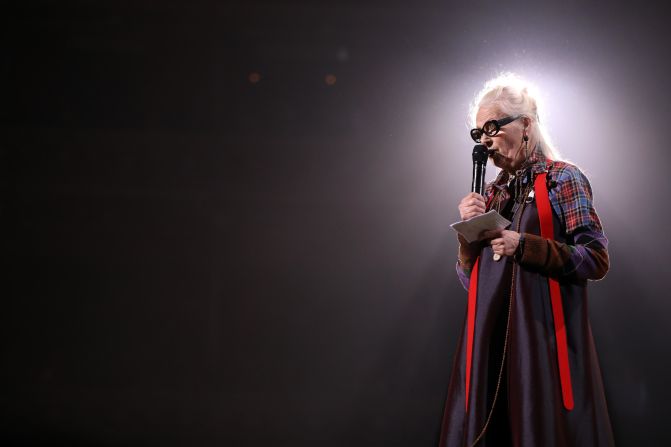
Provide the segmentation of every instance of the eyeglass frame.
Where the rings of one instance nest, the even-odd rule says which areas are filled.
[[[470,130],[470,135],[473,140],[477,143],[481,143],[481,139],[483,134],[492,137],[498,134],[502,127],[524,116],[520,114],[515,116],[508,116],[501,119],[495,120],[489,120],[484,123],[482,128],[477,127]],[[490,123],[493,123],[496,129],[492,132],[487,132],[483,129]],[[478,135],[477,139],[473,132],[479,132],[479,137]]]

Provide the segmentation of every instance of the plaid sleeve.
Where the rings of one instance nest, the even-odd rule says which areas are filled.
[[[461,266],[457,262],[456,267],[456,271],[459,279],[462,285],[467,292],[469,290],[470,280],[470,275],[471,269],[466,270]]]
[[[557,181],[557,186],[550,191],[550,200],[565,229],[566,234],[571,235],[579,228],[587,229],[599,233],[603,232],[600,220],[593,206],[593,199],[591,187],[587,178],[576,166],[569,164],[565,164],[551,177]]]

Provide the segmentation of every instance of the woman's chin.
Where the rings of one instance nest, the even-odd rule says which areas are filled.
[[[504,157],[498,154],[494,154],[492,157],[492,161],[495,166],[501,169],[505,169],[510,165],[506,162],[509,161]]]

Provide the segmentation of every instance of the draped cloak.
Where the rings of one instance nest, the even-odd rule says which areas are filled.
[[[567,163],[546,161],[538,151],[534,151],[533,164],[526,173],[530,181],[544,171],[557,180],[549,184],[553,207],[552,212],[554,239],[583,261],[566,263],[564,270],[551,274],[559,281],[564,315],[570,375],[574,404],[572,409],[565,408],[560,380],[555,332],[547,273],[537,266],[525,265],[513,257],[504,256],[500,261],[494,261],[491,246],[483,244],[479,253],[475,315],[468,409],[466,403],[467,325],[465,321],[456,351],[441,428],[439,447],[470,447],[482,431],[489,416],[490,420],[477,446],[553,447],[614,446],[613,438],[599,364],[588,317],[587,278],[579,269],[590,268],[589,251],[583,250],[579,254],[576,247],[592,245],[606,250],[607,243],[592,205],[589,184],[578,168]],[[525,203],[503,203],[511,210],[513,225],[510,229],[531,235],[541,235],[536,197],[524,197]],[[575,181],[577,177],[586,187],[588,219],[595,220],[597,225],[577,226],[570,224],[571,207],[556,205],[582,199],[585,194],[572,197],[556,197],[571,190],[561,186],[562,180]],[[487,199],[495,193],[502,174],[488,189]],[[507,336],[505,358],[502,350]],[[499,391],[492,411],[498,383]]]

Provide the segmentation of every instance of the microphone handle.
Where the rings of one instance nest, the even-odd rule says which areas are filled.
[[[485,175],[486,167],[486,163],[473,162],[473,171],[471,191],[479,194],[484,196]]]

